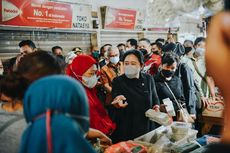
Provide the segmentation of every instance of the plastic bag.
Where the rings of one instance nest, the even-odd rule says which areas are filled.
[[[172,122],[172,121],[168,114],[160,112],[157,112],[151,109],[149,109],[149,110],[145,112],[146,117],[147,117],[151,120],[158,123],[158,124],[166,126],[171,124]]]
[[[106,149],[104,153],[147,153],[148,151],[146,147],[140,144],[135,143],[131,141],[127,141],[125,142],[121,142],[113,145]]]

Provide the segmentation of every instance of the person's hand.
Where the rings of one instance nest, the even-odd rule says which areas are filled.
[[[153,108],[154,111],[159,112],[160,112],[160,106],[159,105],[155,105]]]
[[[216,96],[215,99],[215,101],[223,101],[224,100],[223,97],[219,96]]]
[[[88,138],[86,139],[92,139],[99,138],[100,139],[100,143],[103,145],[111,145],[112,144],[112,140],[103,133],[101,131],[91,128],[90,128],[88,132],[86,137]]]
[[[25,55],[26,54],[19,54],[16,58],[16,62],[15,63],[16,67],[17,67],[20,61]]]
[[[127,102],[123,102],[127,99],[122,95],[120,95],[116,97],[111,104],[115,106],[113,107],[120,108],[124,108],[129,104]]]
[[[206,63],[208,75],[213,76],[214,80],[218,87],[220,87],[222,93],[223,93],[224,98],[229,97],[230,100],[230,81],[229,77],[230,75],[230,71],[226,70],[228,69],[230,65],[229,60],[230,62],[230,13],[228,12],[224,12],[226,13],[221,13],[217,15],[212,19],[208,33],[206,49]]]
[[[228,70],[230,65],[229,60],[230,62],[230,13],[228,12],[223,12],[213,17],[208,33],[207,43],[206,48],[206,63],[207,71],[208,75],[209,75],[213,77],[215,82],[220,89],[223,96],[226,104],[225,106],[224,129],[222,137],[222,141],[226,143],[230,143],[230,124],[229,120],[230,112],[230,104],[229,106],[230,98],[230,71]]]
[[[208,102],[208,98],[204,97],[201,97],[201,100],[203,108],[206,108],[207,107],[209,103]]]
[[[213,137],[211,136],[207,138],[207,144],[218,143],[222,140],[219,138]]]
[[[175,41],[172,34],[169,34],[167,39],[168,43],[175,43]]]
[[[196,115],[194,114],[190,114],[190,117],[194,120],[196,120]]]
[[[166,113],[167,113],[166,106],[168,105],[162,104],[160,106],[160,111]]]

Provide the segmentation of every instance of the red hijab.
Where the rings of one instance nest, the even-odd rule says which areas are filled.
[[[92,57],[87,55],[80,55],[75,58],[74,59],[71,64],[68,65],[66,72],[66,74],[80,81],[81,81],[81,77],[79,76],[83,76],[83,75],[93,64],[97,64],[96,60]]]
[[[104,107],[97,96],[95,87],[91,89],[84,86],[84,87],[86,91],[89,103],[90,115],[90,127],[99,130],[105,134],[109,135],[110,134],[113,132],[116,126],[112,121],[108,115]],[[76,57],[71,64],[67,67],[66,74],[80,81],[81,83],[83,74],[94,64],[97,64],[96,60],[92,57],[87,55],[80,55]]]

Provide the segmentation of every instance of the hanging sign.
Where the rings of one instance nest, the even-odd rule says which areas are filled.
[[[107,29],[122,29],[133,30],[135,25],[136,19],[136,10],[122,9],[112,8],[110,7],[106,7],[104,28]]]
[[[72,28],[81,29],[92,29],[91,13],[92,7],[89,5],[73,5],[73,9],[72,24]]]

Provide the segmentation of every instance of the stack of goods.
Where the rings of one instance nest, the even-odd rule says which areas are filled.
[[[145,112],[145,116],[149,118],[150,120],[155,122],[161,125],[162,125],[166,126],[171,124],[172,122],[172,120],[168,114],[160,112],[157,112],[152,109],[149,109],[149,110]]]
[[[172,152],[172,151],[176,146],[180,146],[191,142],[195,140],[196,139],[197,131],[192,129],[191,128],[189,124],[182,122],[173,122],[171,125],[167,126],[162,126],[153,131],[150,132],[146,134],[135,139],[134,141],[138,143],[142,144],[148,148],[148,152],[151,153],[163,153]]]

